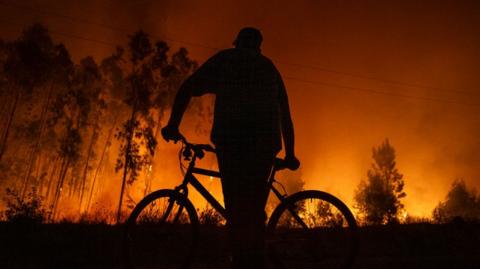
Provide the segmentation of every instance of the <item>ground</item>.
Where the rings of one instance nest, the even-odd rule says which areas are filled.
[[[6,269],[15,268],[27,269],[32,268],[70,268],[74,269],[81,268],[122,268],[121,241],[122,227],[99,224],[47,224],[41,225],[0,223],[0,268]],[[401,268],[480,268],[480,224],[462,223],[440,225],[428,224],[416,224],[370,227],[360,228],[360,239],[361,245],[358,257],[353,268],[386,268],[390,269]],[[198,260],[193,268],[227,268],[226,262],[211,263],[217,253],[222,251],[222,244],[215,244],[216,240],[223,240],[220,231],[215,238],[216,228],[211,228],[210,235],[202,237],[198,255],[204,258]]]

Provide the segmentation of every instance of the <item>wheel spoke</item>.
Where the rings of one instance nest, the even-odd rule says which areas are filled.
[[[127,223],[125,232],[124,253],[125,262],[128,269],[151,268],[188,268],[192,260],[198,232],[198,220],[193,205],[179,194],[170,190],[163,190],[152,193],[146,197],[137,205]]]
[[[270,237],[268,245],[272,262],[277,267],[280,262],[283,268],[349,268],[356,254],[358,244],[356,230],[356,223],[350,211],[340,200],[328,194],[318,191],[306,191],[290,196],[272,214],[272,219],[268,226]]]

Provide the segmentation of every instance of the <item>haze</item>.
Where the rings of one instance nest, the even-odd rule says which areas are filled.
[[[76,60],[91,54],[99,60],[113,51],[115,44],[124,45],[128,34],[141,28],[148,32],[155,39],[164,38],[174,48],[185,46],[193,57],[201,63],[219,49],[231,47],[231,43],[239,29],[245,26],[257,26],[264,34],[263,53],[272,59],[282,73],[287,87],[296,130],[297,152],[302,164],[301,173],[307,188],[318,188],[331,192],[351,205],[354,191],[359,181],[365,177],[371,162],[371,148],[388,138],[397,151],[397,166],[405,178],[407,197],[403,200],[410,215],[428,216],[435,205],[444,198],[453,180],[462,176],[471,187],[480,187],[480,131],[480,49],[480,3],[476,1],[265,1],[151,1],[147,0],[133,1],[94,0],[74,1],[10,1],[0,1],[0,35],[6,39],[16,38],[23,28],[33,22],[41,22],[50,29],[55,40],[65,43]],[[177,170],[176,159],[166,162]],[[167,147],[164,142],[160,142],[161,147]],[[169,150],[178,148],[170,145]]]

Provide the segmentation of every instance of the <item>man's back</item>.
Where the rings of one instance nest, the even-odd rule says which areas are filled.
[[[199,88],[193,95],[199,95],[209,92],[216,94],[216,98],[212,136],[212,141],[216,144],[222,144],[232,142],[237,142],[254,139],[271,150],[279,150],[281,146],[279,111],[279,92],[283,86],[278,72],[270,60],[259,52],[251,50],[235,48],[221,51],[204,64],[196,74],[200,80],[208,81],[203,89]]]

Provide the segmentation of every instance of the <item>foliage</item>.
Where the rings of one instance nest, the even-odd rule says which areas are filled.
[[[317,224],[328,227],[342,227],[345,223],[344,224],[345,221],[343,215],[330,204],[330,203],[322,201],[318,201],[317,206],[316,204],[315,216],[316,220],[318,223]]]
[[[440,223],[444,223],[452,221],[455,219],[462,219],[468,221],[480,221],[480,195],[475,192],[477,191],[468,189],[464,180],[462,179],[456,179],[453,183],[444,201],[439,203],[435,208],[432,213],[434,221]]]
[[[398,222],[398,218],[404,206],[400,200],[407,195],[403,190],[404,184],[403,175],[399,173],[396,167],[395,157],[396,157],[394,148],[390,144],[387,138],[378,148],[373,148],[372,153],[373,162],[371,169],[368,170],[366,181],[362,180],[357,189],[355,195],[355,207],[358,211],[361,219],[365,224],[382,224]]]
[[[119,129],[115,137],[120,140],[128,140],[120,146],[120,150],[121,154],[117,160],[115,169],[117,173],[119,170],[124,169],[128,172],[127,183],[132,185],[138,177],[141,170],[148,163],[149,155],[153,155],[156,144],[156,140],[153,135],[151,128],[140,126],[140,121],[136,120],[127,120],[124,124],[122,129]],[[146,148],[146,150],[142,155],[142,148]],[[125,159],[121,157],[126,156]]]
[[[157,138],[165,112],[171,106],[176,91],[185,78],[197,68],[197,63],[190,58],[186,49],[182,48],[171,52],[167,43],[163,41],[152,42],[145,32],[139,31],[133,34],[125,46],[120,46],[109,56],[97,63],[94,58],[89,56],[74,62],[63,44],[54,42],[46,28],[39,23],[26,28],[17,39],[10,41],[0,40],[0,101],[3,107],[0,117],[0,184],[10,184],[23,201],[30,187],[35,187],[39,195],[45,197],[44,202],[52,208],[50,215],[55,218],[58,205],[68,204],[69,208],[78,208],[82,215],[95,200],[95,193],[107,184],[103,173],[114,173],[114,168],[123,175],[124,185],[132,185],[143,175],[147,181],[148,172],[153,175],[158,157],[154,159]],[[209,109],[196,105],[192,114],[203,114]],[[116,136],[118,143],[111,141]]]
[[[201,224],[216,226],[220,226],[223,222],[224,220],[222,216],[214,209],[210,207],[207,207],[200,213],[199,220]]]
[[[108,224],[113,223],[114,216],[112,211],[111,211],[107,209],[96,208],[93,212],[89,213],[85,212],[81,213],[77,223],[84,224]]]
[[[48,81],[53,76],[59,77],[62,74],[71,70],[72,63],[64,46],[60,44],[58,45],[54,44],[46,28],[39,24],[35,24],[25,29],[21,37],[17,40],[6,45],[9,51],[5,64],[5,70],[10,81],[17,86],[16,89],[31,93],[34,88]]]
[[[402,224],[415,224],[428,223],[432,223],[432,219],[428,217],[424,216],[415,216],[407,215],[403,221],[402,220]]]
[[[152,44],[148,35],[144,31],[139,31],[130,36],[127,49],[119,49],[102,63],[102,68],[105,72],[109,86],[116,89],[112,90],[122,98],[121,104],[129,114],[115,134],[116,139],[120,142],[120,147],[115,168],[116,172],[122,172],[122,183],[119,201],[118,216],[120,216],[125,189],[139,178],[143,170],[151,165],[157,142],[156,138],[164,111],[172,103],[171,99],[179,85],[196,67],[196,63],[189,58],[186,50],[182,48],[170,58],[166,55],[169,49],[165,42],[159,42]],[[150,184],[146,184],[147,190]]]
[[[8,208],[3,213],[6,220],[10,222],[21,223],[41,223],[45,221],[49,211],[45,209],[42,202],[42,197],[38,195],[38,192],[34,187],[24,200],[19,193],[7,187],[6,192],[6,196],[4,199]]]

